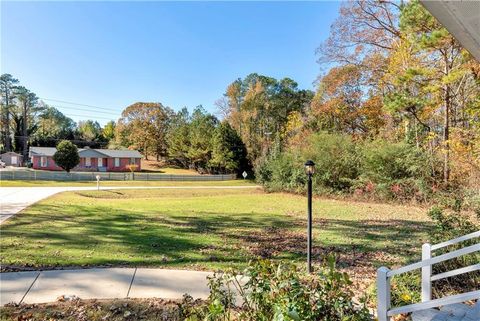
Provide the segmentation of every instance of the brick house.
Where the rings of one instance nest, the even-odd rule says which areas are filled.
[[[82,148],[84,149],[78,149],[80,158],[80,163],[72,171],[89,171],[112,172],[122,172],[129,171],[127,166],[131,164],[137,165],[136,171],[141,171],[141,160],[142,156],[137,150],[119,150]],[[64,170],[54,162],[53,157],[57,149],[53,147],[30,147],[29,155],[32,163],[32,168],[36,169],[56,171]]]

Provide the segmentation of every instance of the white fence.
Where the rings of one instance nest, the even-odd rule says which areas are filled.
[[[235,174],[217,175],[175,175],[156,173],[146,173],[138,172],[134,173],[128,172],[75,172],[68,173],[64,172],[55,172],[30,170],[26,171],[20,170],[7,171],[3,170],[0,173],[0,180],[42,180],[65,181],[96,181],[96,176],[99,175],[102,180],[124,181],[129,180],[154,181],[220,181],[237,179]]]
[[[390,270],[385,267],[379,268],[377,272],[377,312],[379,321],[388,321],[391,316],[418,311],[450,304],[465,302],[471,300],[480,299],[480,289],[460,294],[448,296],[432,300],[431,297],[431,282],[437,280],[443,279],[470,272],[480,270],[480,263],[434,275],[432,275],[432,265],[476,252],[480,252],[480,243],[465,247],[440,255],[432,257],[432,252],[439,249],[475,238],[480,237],[480,230],[473,233],[451,240],[434,245],[426,244],[422,245],[422,261],[394,270]],[[391,309],[390,286],[390,281],[393,276],[416,270],[417,268],[422,270],[421,293],[422,302]]]

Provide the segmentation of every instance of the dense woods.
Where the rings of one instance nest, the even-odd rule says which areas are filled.
[[[29,145],[54,146],[62,139],[70,140],[80,146],[139,149],[144,155],[205,173],[240,172],[253,169],[257,179],[271,189],[296,191],[304,188],[305,178],[302,165],[308,157],[317,163],[316,192],[355,194],[386,198],[428,200],[436,192],[471,191],[478,187],[480,176],[480,64],[416,1],[403,2],[366,0],[342,3],[338,18],[331,27],[330,35],[318,48],[316,53],[322,70],[315,91],[302,89],[290,78],[276,79],[256,72],[226,85],[224,94],[216,103],[219,117],[198,106],[191,112],[186,108],[176,111],[158,102],[139,102],[125,108],[119,120],[102,126],[94,120],[75,122],[22,86],[12,75],[1,75],[2,108],[1,149],[27,153]]]
[[[316,179],[317,192],[345,193],[384,198],[428,200],[449,193],[457,199],[447,201],[457,203],[467,202],[480,204],[477,193],[480,174],[480,65],[416,0],[400,4],[393,1],[351,1],[343,4],[338,18],[332,26],[329,38],[318,47],[317,54],[321,66],[330,67],[319,79],[317,90],[308,109],[303,111],[301,120],[289,130],[288,137],[264,159],[257,160],[256,169],[258,179],[271,189],[296,190],[304,188],[305,176],[301,172],[302,163],[309,157],[319,164]]]

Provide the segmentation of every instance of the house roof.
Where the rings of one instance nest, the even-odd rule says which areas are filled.
[[[96,151],[105,155],[109,157],[116,158],[114,157],[123,158],[142,158],[142,155],[136,150],[122,150],[102,149],[93,149]]]
[[[12,155],[19,156],[21,157],[22,155],[18,153],[14,152],[7,152],[0,154],[0,156],[7,155]]]
[[[118,158],[142,158],[142,155],[136,150],[122,150],[100,149],[79,149],[79,153],[81,157],[82,152],[90,151],[94,151],[101,154],[105,155],[105,157]],[[30,154],[40,156],[53,156],[56,151],[56,147],[30,147]]]
[[[30,150],[30,155],[49,156],[53,156],[56,151],[56,148],[54,147],[30,147],[29,152]]]

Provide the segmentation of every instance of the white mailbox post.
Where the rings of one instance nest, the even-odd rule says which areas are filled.
[[[100,186],[99,185],[101,176],[100,178],[100,175],[96,175],[97,185],[97,189],[98,191]]]

